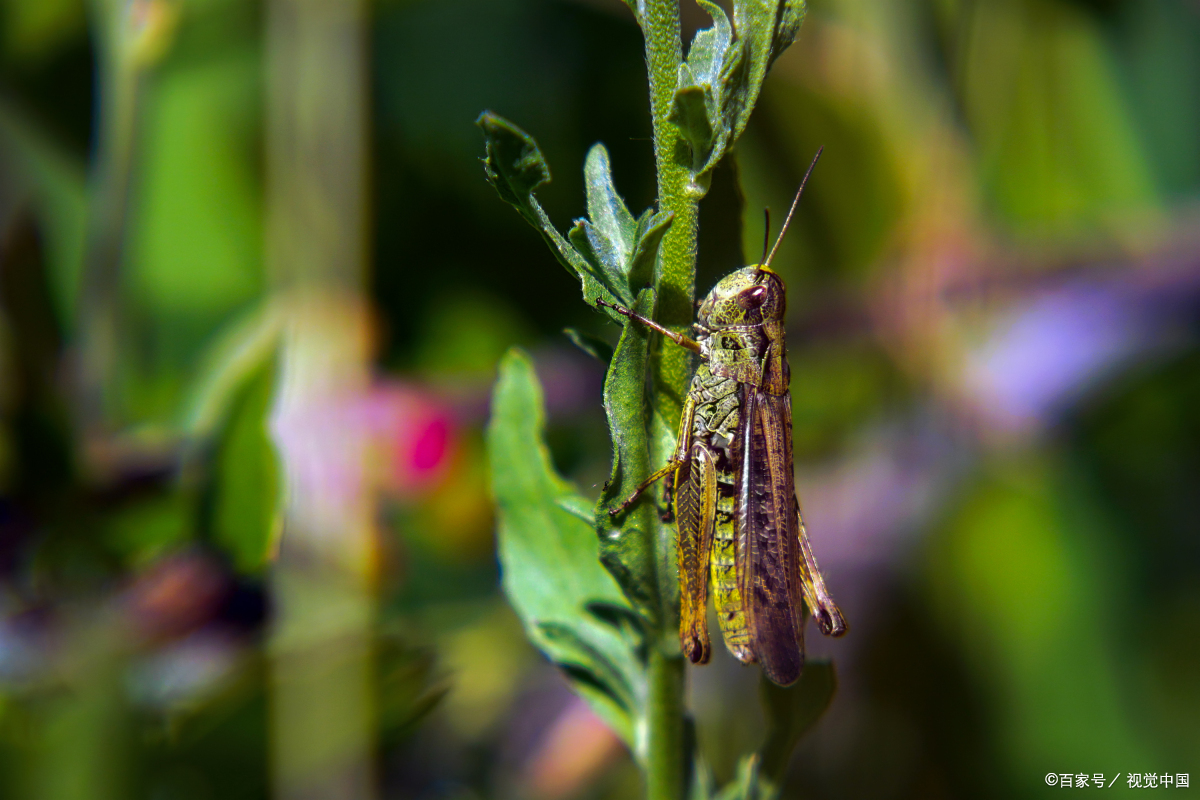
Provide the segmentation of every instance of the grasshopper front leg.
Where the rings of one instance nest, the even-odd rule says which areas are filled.
[[[689,396],[685,401],[677,437],[677,447],[667,464],[650,476],[637,487],[632,494],[615,507],[608,510],[609,515],[614,517],[628,510],[637,500],[646,489],[662,478],[675,475],[685,464],[692,439],[691,435],[695,411],[695,400]],[[664,522],[669,519],[670,482],[663,493],[668,506],[663,516]]]

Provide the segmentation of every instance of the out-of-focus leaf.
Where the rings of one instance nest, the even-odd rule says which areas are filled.
[[[715,796],[716,800],[769,800],[777,795],[773,789],[766,789],[760,781],[759,758],[758,754],[752,754],[743,757],[739,762],[734,780],[728,784]]]
[[[1059,240],[1065,234],[1086,234],[1093,227],[1111,227],[1137,209],[1153,209],[1158,201],[1146,154],[1127,104],[1123,82],[1113,69],[1104,28],[1087,9],[1072,3],[985,3],[973,12],[960,74],[966,117],[977,143],[982,185],[993,207],[1019,233]]]
[[[612,613],[598,614],[589,610],[599,604],[605,609],[622,608],[633,613],[617,585],[599,563],[594,530],[563,505],[574,508],[585,502],[574,488],[555,473],[544,440],[544,415],[541,389],[528,356],[516,349],[504,357],[494,395],[487,437],[493,489],[498,507],[498,545],[505,591],[533,643],[566,672],[575,689],[632,747],[645,696],[645,674],[639,647],[630,639],[628,628]]]
[[[145,147],[140,150],[129,237],[127,268],[130,284],[142,306],[156,319],[160,335],[178,336],[179,319],[188,317],[212,324],[258,296],[264,283],[262,206],[257,163],[253,157],[260,111],[258,51],[242,44],[214,58],[163,69],[145,97],[144,134]]]
[[[649,474],[647,427],[645,416],[646,366],[648,347],[648,331],[638,323],[625,326],[610,365],[604,385],[604,405],[614,446],[612,474],[596,506],[595,526],[600,535],[600,557],[607,569],[614,575],[633,605],[655,624],[662,618],[655,555],[655,540],[650,513],[637,509],[614,520],[608,510],[632,493],[642,479]],[[653,290],[643,290],[633,310],[647,317],[652,317],[654,305]]]
[[[799,682],[789,687],[780,687],[763,678],[760,682],[762,702],[766,718],[766,738],[760,752],[762,777],[759,782],[765,786],[769,780],[772,785],[772,795],[762,794],[763,798],[776,794],[794,747],[800,739],[823,715],[831,703],[837,687],[836,673],[832,661],[810,661],[806,663]]]
[[[273,550],[282,524],[281,482],[278,456],[268,430],[268,418],[276,382],[276,363],[273,357],[263,360],[235,393],[225,424],[218,437],[214,489],[213,540],[227,552],[238,569],[249,572],[263,568]]]
[[[558,506],[580,519],[590,524],[593,517],[593,506],[584,498],[575,494],[561,496],[557,500]]]
[[[151,561],[170,549],[187,541],[193,534],[194,505],[184,492],[176,491],[171,493],[152,497],[118,510],[104,521],[106,544],[129,563],[140,565]]]
[[[190,389],[187,393],[180,423],[182,428],[197,439],[209,436],[224,417],[239,387],[271,356],[278,344],[281,328],[282,316],[277,304],[268,302],[260,305],[243,317],[236,320],[219,335],[201,361],[201,365]]]
[[[63,328],[71,329],[77,300],[85,234],[87,210],[86,172],[84,164],[54,144],[54,140],[10,103],[0,97],[0,158],[20,189],[27,192],[45,238],[44,245],[52,297]]]
[[[688,794],[688,800],[712,800],[716,791],[715,782],[711,768],[705,760],[697,754],[693,762],[691,779]]]
[[[86,28],[85,4],[80,0],[39,0],[35,2],[23,2],[19,0],[9,0],[0,5],[4,13],[3,44],[6,55],[12,60],[36,63],[46,59],[76,36],[82,36]]]
[[[429,712],[433,710],[450,689],[447,681],[438,679],[434,669],[435,659],[432,653],[412,649],[396,635],[381,635],[378,641],[378,657],[379,705],[377,710],[381,735],[385,742],[393,744],[412,731]]]

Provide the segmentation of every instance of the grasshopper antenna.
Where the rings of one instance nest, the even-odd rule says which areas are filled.
[[[773,246],[761,265],[763,268],[767,267],[774,256],[790,224],[802,193],[809,177],[821,155],[823,151],[823,146],[821,146],[816,153],[814,158],[804,176],[786,217],[780,232]]]
[[[767,259],[768,253],[768,249],[770,240],[769,236],[770,230],[770,209],[766,207],[764,209],[764,235],[762,257],[761,263]]]

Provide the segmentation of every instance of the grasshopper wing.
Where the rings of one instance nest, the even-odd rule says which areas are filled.
[[[746,412],[738,435],[742,437],[739,499],[738,571],[752,648],[769,680],[786,686],[798,679],[803,667],[803,619],[798,520],[793,473],[789,394],[772,395],[747,387]]]

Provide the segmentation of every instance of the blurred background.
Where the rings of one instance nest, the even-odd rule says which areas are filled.
[[[554,462],[591,497],[607,476],[609,453],[600,403],[601,367],[561,334],[570,325],[614,341],[618,331],[581,303],[577,284],[484,181],[476,114],[491,107],[537,137],[556,174],[539,196],[560,228],[583,213],[582,156],[596,140],[609,146],[617,185],[635,211],[653,203],[654,173],[640,32],[620,0],[2,0],[0,17],[0,798],[626,798],[642,791],[631,757],[530,646],[499,590],[481,432],[497,358],[513,344],[531,350],[546,390]],[[809,632],[810,651],[836,660],[841,688],[829,713],[799,747],[784,795],[817,798],[1029,797],[1051,792],[1046,773],[1100,774],[1126,792],[1128,773],[1200,777],[1200,100],[1200,5],[1188,0],[813,0],[798,42],[777,62],[735,159],[722,165],[702,209],[699,291],[762,252],[764,206],[781,214],[818,145],[826,150],[774,265],[787,281],[798,485],[815,549],[852,630],[836,643]],[[688,671],[699,740],[722,783],[758,740],[757,673],[718,651],[711,666]],[[707,18],[685,1],[686,30]]]

